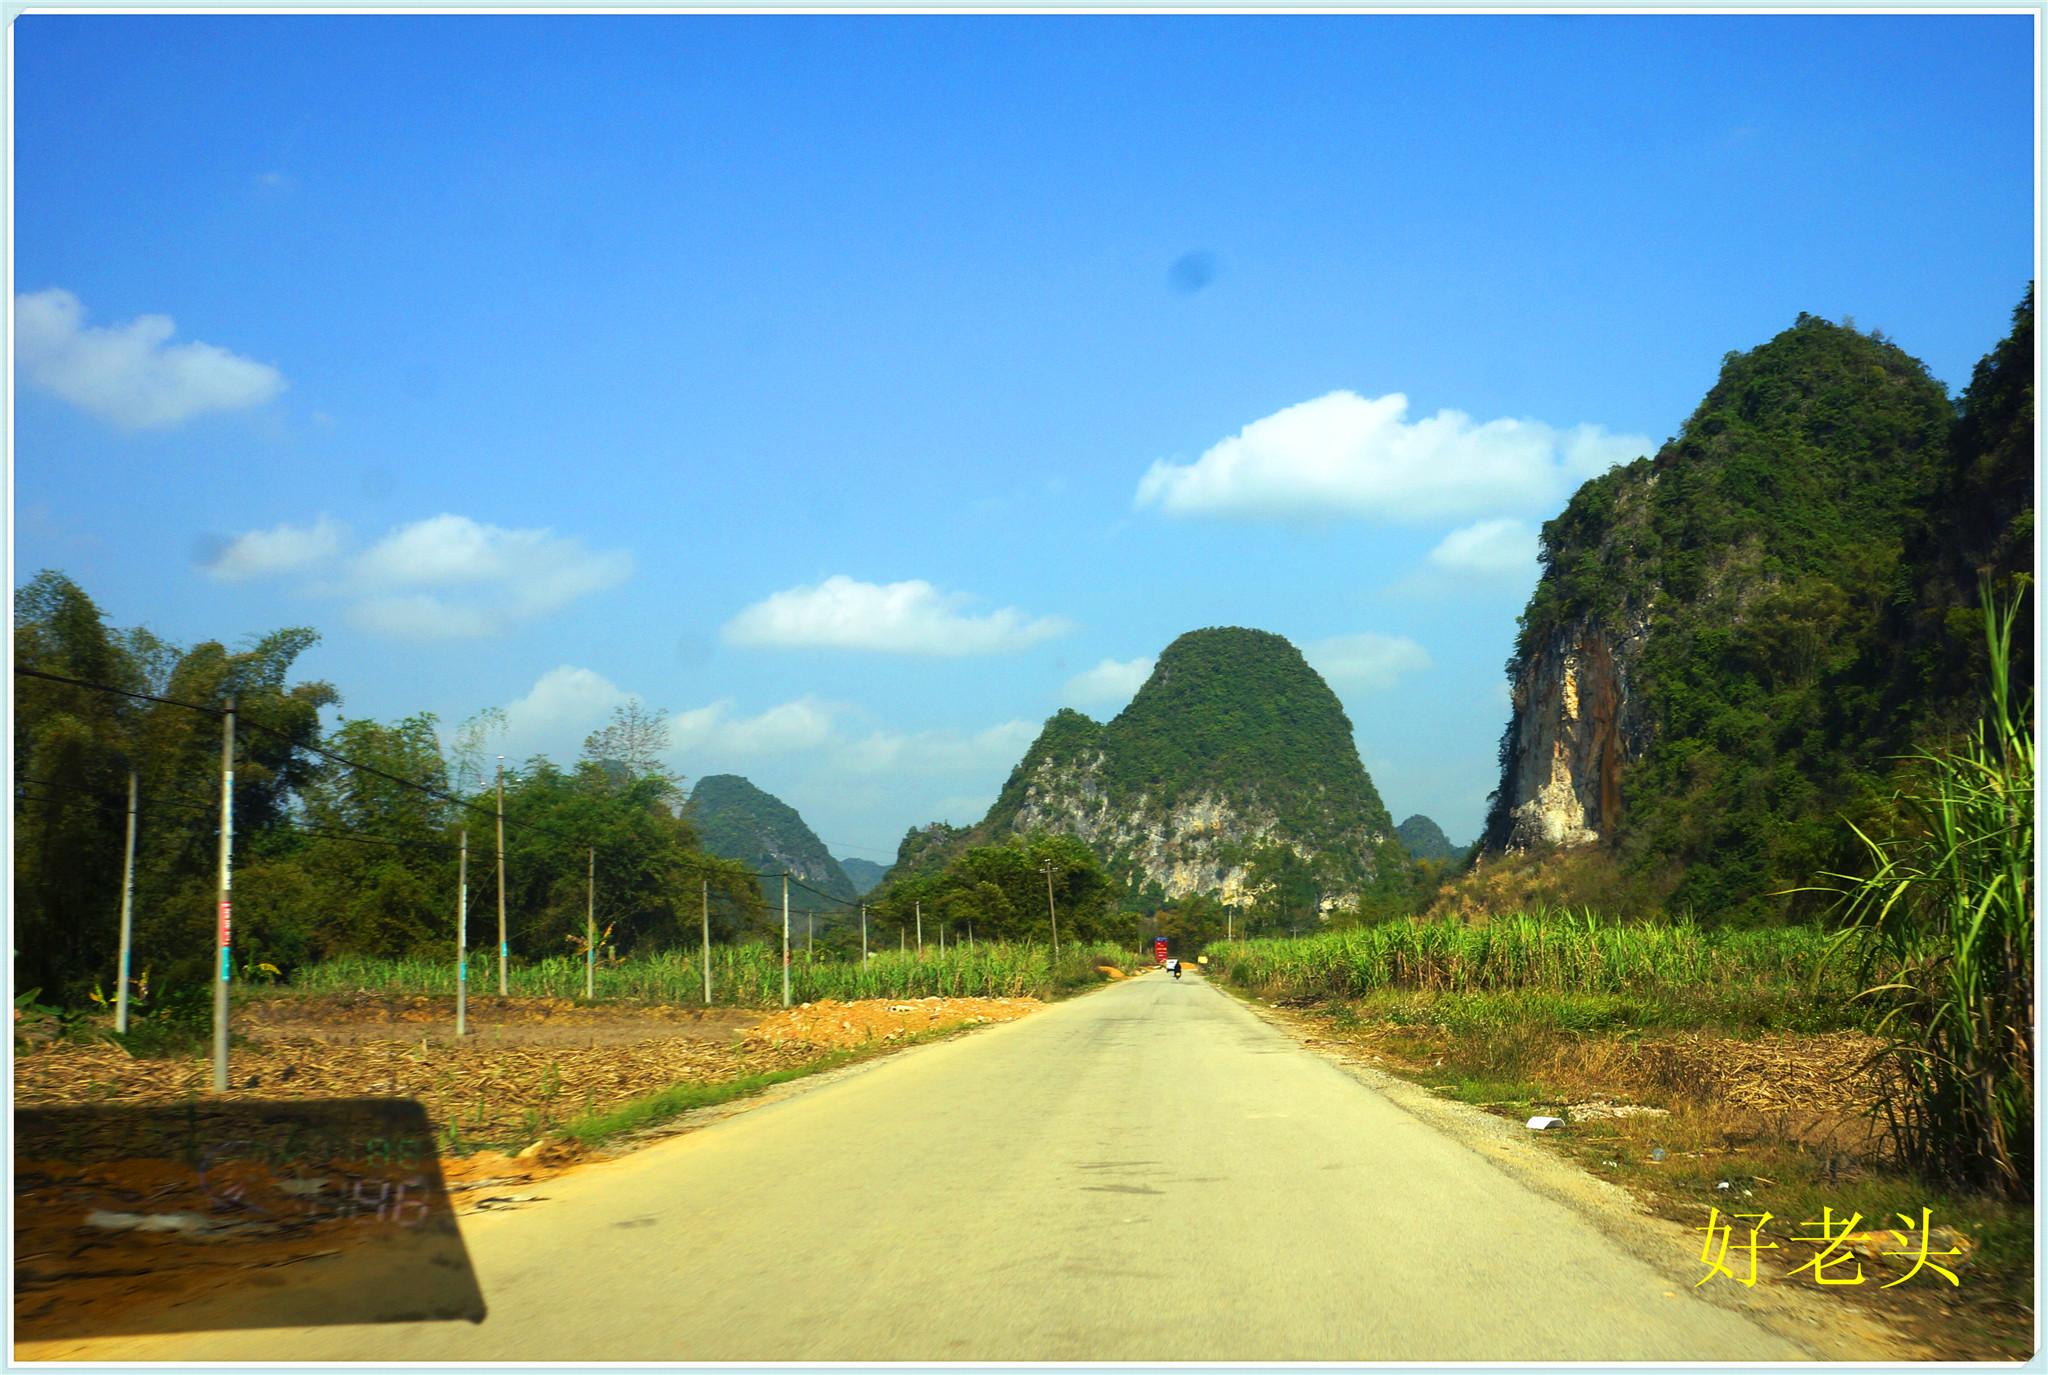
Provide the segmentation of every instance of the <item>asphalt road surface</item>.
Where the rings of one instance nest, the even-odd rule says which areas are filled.
[[[1690,1255],[1659,1271],[1474,1147],[1432,1127],[1200,981],[1152,974],[962,1038],[906,1052],[671,1141],[534,1186],[547,1199],[522,1211],[464,1217],[461,1229],[490,1310],[485,1321],[243,1329],[95,1343],[99,1359],[473,1361],[1433,1360],[1801,1360],[1813,1354],[1673,1280]],[[280,1272],[300,1287],[379,1282],[342,1259]],[[244,1318],[289,1311],[290,1285],[241,1302]]]

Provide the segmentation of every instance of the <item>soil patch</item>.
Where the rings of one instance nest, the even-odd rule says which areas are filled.
[[[834,1048],[858,1046],[877,1041],[888,1041],[946,1026],[969,1025],[1013,1021],[1046,1006],[1035,998],[955,998],[929,997],[920,999],[841,1002],[827,999],[787,1009],[764,1017],[747,1032],[745,1040],[748,1045],[780,1046],[794,1044]]]

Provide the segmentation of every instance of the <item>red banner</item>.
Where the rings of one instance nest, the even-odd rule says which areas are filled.
[[[231,902],[224,900],[219,903],[218,943],[221,947],[231,945]]]
[[[1155,962],[1162,966],[1168,958],[1168,944],[1165,938],[1155,938],[1154,946]]]

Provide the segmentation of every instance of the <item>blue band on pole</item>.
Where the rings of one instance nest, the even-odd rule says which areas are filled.
[[[505,943],[501,943],[501,958],[509,958],[509,946]]]
[[[458,981],[466,981],[466,960],[458,961]]]
[[[221,964],[220,977],[222,981],[229,981],[231,977],[231,951],[229,947],[223,946],[221,950]]]

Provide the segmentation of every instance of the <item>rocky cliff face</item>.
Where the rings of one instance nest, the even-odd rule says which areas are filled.
[[[1891,760],[1912,747],[1923,722],[1953,719],[1951,704],[1973,702],[1979,690],[1943,599],[1922,593],[1942,564],[1975,574],[1975,550],[2014,547],[1971,538],[1957,510],[1988,493],[2010,493],[1993,517],[2002,529],[2032,531],[2018,454],[2031,455],[2031,295],[2015,315],[2015,337],[1981,368],[1963,408],[1984,433],[1959,423],[1944,388],[1890,341],[1808,316],[1752,351],[1727,355],[1718,379],[1678,434],[1655,453],[1587,481],[1542,532],[1541,575],[1525,610],[1509,674],[1512,708],[1482,848],[1489,853],[1599,847],[1613,860],[1560,866],[1598,883],[1626,882],[1635,901],[1714,916],[1782,917],[1785,892],[1857,858],[1843,812],[1883,793]]]
[[[1521,667],[1512,688],[1513,717],[1504,751],[1501,793],[1487,839],[1488,849],[1507,851],[1596,844],[1620,822],[1622,807],[1622,778],[1627,765],[1641,754],[1649,735],[1639,699],[1630,691],[1630,672],[1639,658],[1647,626],[1642,623],[1612,627],[1584,618],[1545,636]]]
[[[1204,894],[1235,902],[1287,869],[1312,888],[1324,911],[1352,898],[1374,872],[1376,849],[1392,832],[1392,823],[1358,757],[1352,728],[1334,694],[1287,640],[1264,632],[1222,627],[1183,635],[1161,654],[1152,675],[1123,713],[1104,725],[1070,710],[1055,714],[1017,767],[988,816],[969,832],[932,839],[917,831],[904,844],[925,866],[975,844],[1038,831],[1074,835],[1095,850],[1132,893],[1163,901]]]

